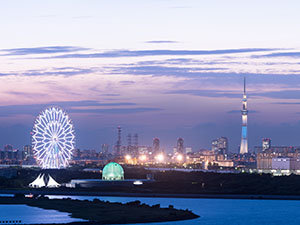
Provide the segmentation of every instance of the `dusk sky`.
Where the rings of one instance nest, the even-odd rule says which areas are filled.
[[[200,148],[209,148],[212,139],[222,136],[229,137],[230,151],[237,152],[241,136],[241,117],[243,78],[247,78],[248,106],[249,110],[248,123],[249,143],[250,149],[260,144],[263,137],[270,137],[274,145],[300,145],[300,44],[299,13],[300,1],[267,0],[263,1],[217,0],[204,1],[190,0],[155,0],[147,1],[135,0],[120,1],[81,0],[57,1],[21,1],[12,0],[1,2],[0,15],[1,40],[0,47],[0,147],[9,143],[18,148],[30,143],[30,134],[35,118],[45,107],[53,105],[61,106],[70,114],[75,126],[77,147],[83,149],[95,148],[99,151],[102,143],[115,144],[117,136],[116,127],[120,125],[123,129],[123,144],[126,144],[126,134],[138,132],[141,145],[151,145],[153,137],[159,137],[163,148],[170,150],[175,145],[178,137],[184,138],[186,147],[193,147],[194,152]]]

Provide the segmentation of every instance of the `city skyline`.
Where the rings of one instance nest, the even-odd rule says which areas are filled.
[[[59,105],[67,111],[74,122],[78,148],[100,149],[102,144],[114,145],[117,138],[115,128],[121,125],[124,134],[138,133],[140,142],[150,146],[154,137],[159,137],[162,148],[171,149],[175,146],[178,137],[184,138],[186,144],[196,150],[200,148],[210,148],[211,141],[218,137],[224,136],[229,139],[229,149],[233,152],[238,152],[240,143],[240,103],[242,96],[243,77],[247,78],[247,90],[249,106],[249,148],[259,145],[263,137],[270,137],[275,145],[299,145],[300,117],[299,86],[300,80],[299,47],[297,23],[299,16],[296,10],[300,3],[291,0],[289,5],[280,1],[253,1],[243,4],[236,1],[200,3],[196,1],[154,1],[150,3],[114,1],[118,4],[110,4],[100,1],[89,1],[89,5],[76,1],[72,1],[72,9],[68,11],[71,1],[58,2],[54,1],[43,4],[33,0],[30,4],[12,1],[3,3],[2,12],[0,16],[3,33],[0,49],[0,85],[1,90],[0,101],[0,145],[10,143],[19,148],[30,143],[30,133],[36,116],[49,105]],[[21,21],[25,23],[27,27],[19,27]]]

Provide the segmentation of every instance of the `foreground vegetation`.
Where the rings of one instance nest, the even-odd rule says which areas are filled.
[[[77,224],[117,224],[134,223],[157,222],[173,221],[191,219],[197,218],[198,216],[188,210],[182,210],[174,209],[171,205],[167,208],[161,208],[159,204],[151,206],[143,204],[139,201],[130,202],[125,204],[105,202],[95,198],[93,201],[84,200],[60,199],[49,199],[44,197],[34,198],[26,198],[22,195],[17,196],[15,197],[0,197],[0,204],[25,204],[25,205],[47,209],[57,210],[63,212],[70,213],[71,217],[83,219],[87,220],[89,222],[80,222]]]

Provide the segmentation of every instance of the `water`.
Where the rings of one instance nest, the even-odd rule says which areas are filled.
[[[21,224],[54,223],[66,223],[80,221],[84,221],[84,220],[73,218],[70,217],[68,213],[65,213],[54,210],[47,210],[35,207],[31,207],[26,205],[1,205],[0,203],[0,224],[2,220],[3,221],[12,221],[21,220]],[[5,195],[0,195],[3,196]]]
[[[168,207],[171,203],[175,208],[182,209],[189,209],[202,217],[192,220],[171,222],[155,223],[151,223],[148,225],[187,225],[191,224],[208,225],[284,225],[296,225],[300,224],[300,201],[286,200],[255,200],[233,199],[202,199],[166,198],[124,197],[109,197],[77,196],[48,196],[52,198],[58,198],[69,197],[73,199],[87,200],[91,200],[95,198],[98,198],[102,200],[113,202],[120,202],[125,203],[130,201],[139,200],[142,202],[150,205],[159,204],[163,207]]]

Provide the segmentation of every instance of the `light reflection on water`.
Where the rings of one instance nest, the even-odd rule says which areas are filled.
[[[170,222],[156,223],[151,223],[148,225],[187,225],[191,224],[208,225],[284,225],[296,225],[300,224],[300,213],[298,213],[300,208],[300,201],[294,200],[257,200],[235,199],[208,199],[160,198],[132,197],[119,197],[73,196],[48,196],[52,198],[58,198],[69,197],[73,199],[86,200],[84,199],[90,200],[97,198],[105,201],[126,203],[127,202],[137,200],[150,205],[159,204],[163,207],[168,207],[171,203],[175,208],[184,209],[189,209],[201,216],[200,218],[193,220]]]
[[[2,220],[3,221],[12,221],[21,220],[22,225],[23,224],[27,224],[48,223],[66,223],[80,221],[84,221],[84,220],[73,218],[70,217],[68,213],[65,213],[54,210],[47,210],[35,207],[31,207],[26,205],[1,205],[0,203],[0,224]],[[10,197],[14,195],[7,195],[1,194],[0,196],[5,197]]]

